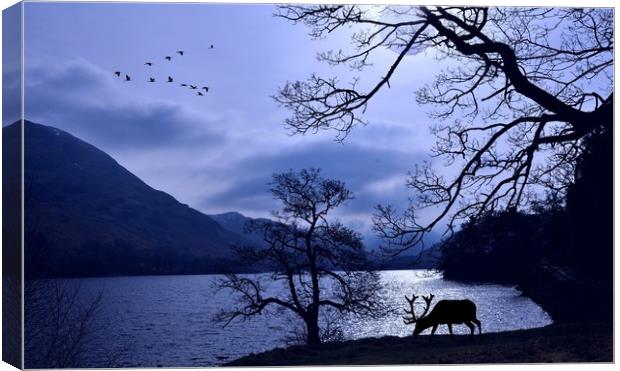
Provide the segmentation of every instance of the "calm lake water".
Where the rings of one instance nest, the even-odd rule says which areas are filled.
[[[215,292],[214,283],[221,276],[214,275],[160,276],[99,278],[79,279],[83,291],[92,293],[104,289],[104,298],[96,320],[94,336],[89,344],[84,367],[104,367],[110,359],[115,366],[131,367],[182,366],[214,366],[250,353],[254,353],[286,345],[286,338],[300,323],[292,315],[271,313],[243,322],[234,322],[224,328],[212,318],[221,309],[230,306],[233,301],[230,292]],[[404,294],[435,294],[435,301],[452,298],[470,298],[477,304],[478,316],[482,323],[483,332],[494,332],[546,326],[552,322],[548,314],[513,287],[494,285],[471,285],[443,280],[439,275],[430,275],[425,271],[386,271],[381,273],[382,280],[386,283],[389,303],[398,309],[405,306]],[[400,314],[395,313],[379,320],[363,320],[347,318],[342,323],[345,338],[349,339],[385,336],[409,336],[413,327],[404,325]],[[454,332],[466,334],[469,330],[465,325],[457,325]],[[437,333],[447,333],[447,326],[441,326]]]

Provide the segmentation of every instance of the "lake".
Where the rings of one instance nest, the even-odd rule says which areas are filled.
[[[108,365],[130,367],[214,366],[253,352],[259,352],[286,345],[293,329],[301,325],[295,317],[286,313],[270,313],[244,321],[235,321],[225,328],[213,318],[218,311],[231,305],[233,298],[230,292],[216,291],[214,283],[221,275],[187,275],[183,276],[154,276],[95,278],[79,279],[83,293],[94,293],[103,290],[103,300],[99,309],[83,366],[88,367],[104,367]],[[383,271],[380,278],[385,282],[389,304],[397,308],[405,308],[404,294],[426,295],[433,292],[435,300],[469,298],[476,303],[483,332],[493,332],[540,327],[553,323],[548,314],[513,287],[497,285],[476,285],[447,281],[439,275],[420,271]],[[399,312],[378,320],[362,320],[346,317],[341,323],[344,337],[348,339],[385,336],[409,336],[413,327],[404,325]],[[468,333],[469,329],[464,325],[456,325],[455,333]],[[440,326],[437,333],[447,333],[447,326]]]

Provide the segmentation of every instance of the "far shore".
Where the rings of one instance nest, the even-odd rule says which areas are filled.
[[[429,342],[429,335],[423,336],[367,338],[349,341],[322,344],[316,347],[294,346],[287,348],[279,348],[259,354],[252,354],[225,364],[224,366],[274,366],[331,365],[464,364],[512,363],[570,363],[577,362],[608,363],[613,362],[613,325],[609,323],[562,323],[534,329],[484,334],[481,339],[477,333],[473,338],[468,335],[459,335],[451,339],[449,335],[435,335]]]

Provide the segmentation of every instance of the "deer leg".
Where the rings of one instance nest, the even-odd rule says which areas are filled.
[[[481,322],[477,319],[474,319],[473,322],[477,325],[479,330],[480,336],[482,336],[481,326]],[[472,331],[472,336],[473,334],[473,329]]]
[[[438,325],[439,324],[435,324],[432,329],[431,332],[431,333],[429,337],[429,342],[431,341],[432,337],[437,329]]]
[[[465,325],[467,325],[469,327],[470,331],[470,335],[472,336],[474,335],[475,327],[471,322],[467,321],[466,323],[465,321]]]
[[[454,341],[454,338],[452,328],[452,324],[448,323],[450,324],[447,324],[452,341],[453,339]]]

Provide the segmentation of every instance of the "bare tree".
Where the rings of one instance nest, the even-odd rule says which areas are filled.
[[[283,205],[281,211],[272,213],[278,222],[258,221],[249,228],[262,231],[265,244],[261,246],[246,246],[237,248],[239,255],[245,262],[274,270],[267,276],[242,276],[232,273],[219,283],[220,288],[232,290],[238,294],[238,304],[236,308],[222,310],[219,319],[227,323],[237,318],[245,319],[262,313],[269,306],[292,312],[304,321],[307,345],[321,343],[321,310],[335,310],[340,313],[351,313],[362,316],[375,317],[383,314],[379,293],[381,286],[377,273],[368,270],[365,252],[359,234],[338,222],[328,220],[328,213],[354,197],[343,182],[323,178],[319,170],[313,169],[297,172],[291,171],[273,176],[271,192]],[[278,285],[275,289],[268,288],[264,281]]]
[[[51,280],[30,280],[26,282],[25,289],[26,304],[25,313],[25,324],[26,366],[32,368],[55,368],[80,367],[83,360],[85,347],[92,338],[94,320],[102,299],[101,291],[92,298],[86,298],[78,282],[60,279]]]
[[[429,50],[439,59],[448,61],[451,67],[436,75],[435,82],[416,91],[417,103],[435,106],[430,116],[439,123],[432,127],[437,139],[432,155],[457,168],[454,176],[441,175],[429,162],[421,164],[410,173],[407,185],[416,193],[403,213],[388,205],[378,205],[374,217],[376,231],[389,242],[387,250],[397,253],[422,242],[423,235],[439,224],[446,222],[449,232],[462,221],[482,215],[487,210],[526,208],[541,186],[561,195],[574,179],[576,161],[586,149],[584,142],[588,137],[611,133],[613,118],[613,9],[434,7],[403,6],[369,7],[350,5],[289,5],[280,7],[277,15],[295,23],[303,23],[310,28],[312,37],[323,38],[340,29],[351,29],[352,51],[325,51],[318,58],[333,65],[348,65],[360,71],[370,64],[377,49],[387,48],[395,52],[394,61],[369,89],[358,88],[358,81],[344,85],[337,79],[313,75],[306,81],[287,82],[274,98],[293,113],[285,122],[293,132],[302,134],[327,129],[334,130],[341,141],[358,125],[365,122],[361,116],[379,90],[389,87],[390,80],[409,55]],[[429,221],[421,221],[419,212],[428,208],[434,213]]]

